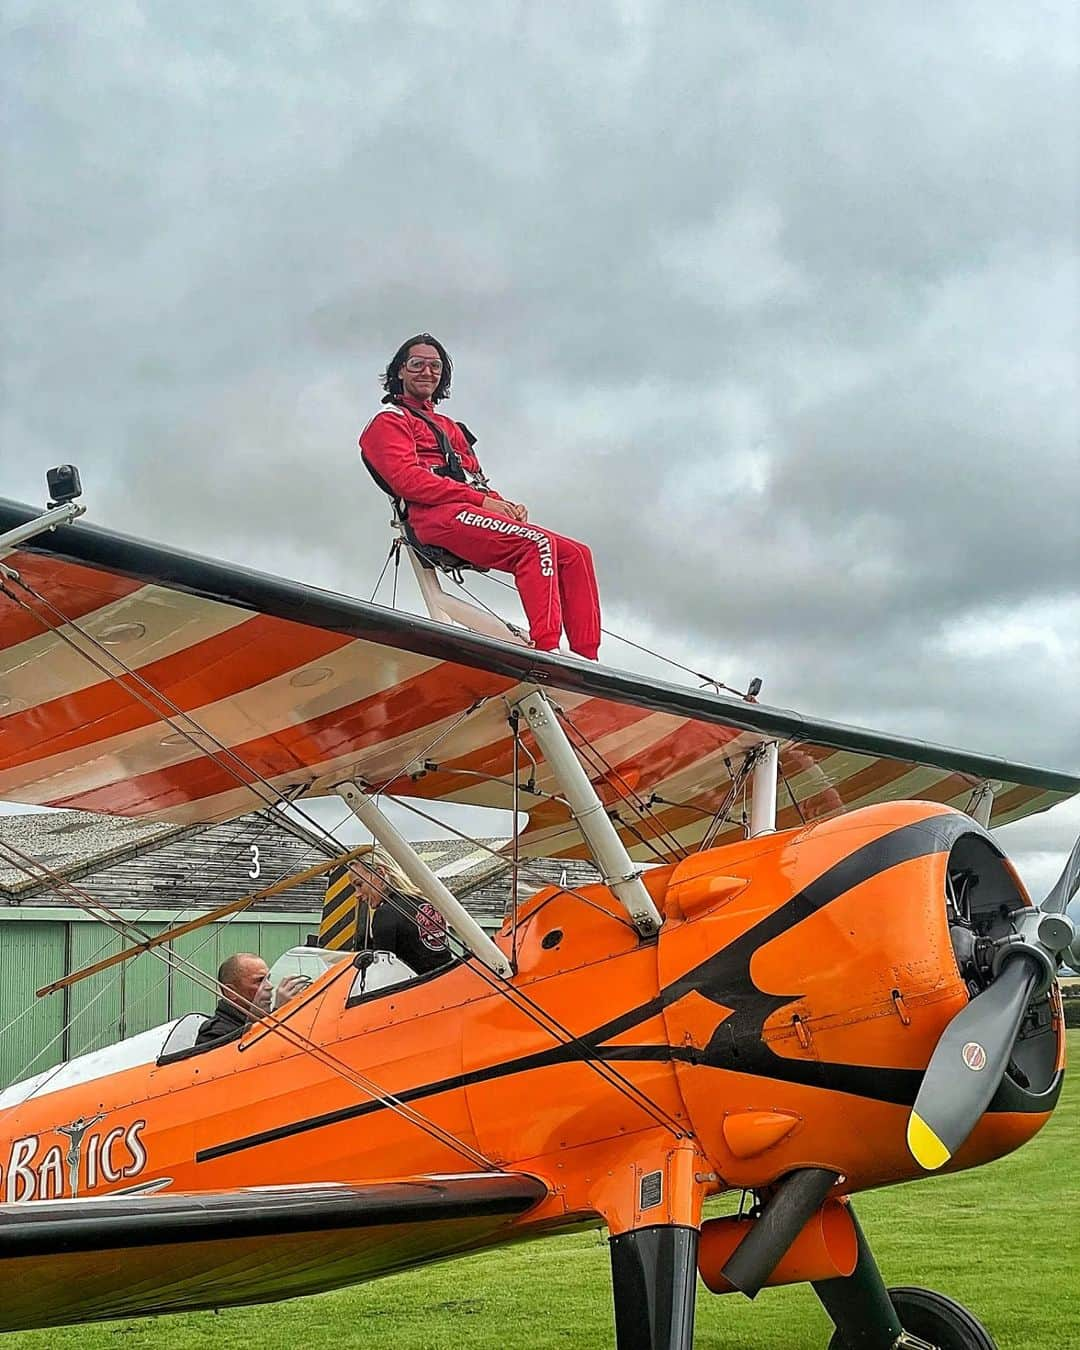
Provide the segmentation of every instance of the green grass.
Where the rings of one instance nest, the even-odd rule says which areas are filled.
[[[206,1346],[221,1350],[341,1350],[348,1347],[436,1350],[465,1345],[481,1350],[528,1350],[543,1346],[587,1349],[614,1345],[607,1246],[600,1234],[584,1234],[492,1252],[348,1290],[266,1307],[128,1321],[5,1337],[1,1350],[160,1350]],[[1024,1149],[989,1167],[881,1191],[858,1199],[861,1220],[889,1284],[925,1284],[958,1298],[984,1320],[1003,1350],[1080,1350],[1080,1076],[1072,1076],[1050,1125]],[[804,1286],[766,1291],[752,1304],[738,1295],[716,1298],[699,1286],[696,1346],[704,1350],[825,1350],[831,1327],[812,1292]],[[1080,1030],[1068,1033],[1074,1064],[1080,1052]]]

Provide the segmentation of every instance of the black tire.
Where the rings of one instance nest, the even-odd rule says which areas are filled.
[[[905,1331],[928,1342],[939,1350],[997,1350],[996,1343],[984,1327],[963,1305],[943,1294],[917,1287],[896,1287],[888,1291]],[[837,1331],[829,1343],[829,1350],[849,1350]]]

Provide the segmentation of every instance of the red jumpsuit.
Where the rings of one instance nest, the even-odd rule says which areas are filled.
[[[412,405],[442,429],[468,476],[481,476],[480,465],[465,435],[454,421],[434,411],[431,403],[418,404],[406,397],[400,405],[388,405],[365,427],[359,441],[363,458],[382,480],[408,504],[408,522],[421,542],[445,548],[472,564],[512,572],[529,622],[532,641],[539,650],[555,650],[564,626],[570,649],[588,659],[596,660],[600,637],[599,599],[591,552],[585,545],[528,522],[518,522],[482,510],[485,497],[500,499],[500,494],[488,487],[479,488],[435,473],[446,465],[432,429],[420,417],[409,414]]]

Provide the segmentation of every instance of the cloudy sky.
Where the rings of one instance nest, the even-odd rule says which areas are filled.
[[[594,546],[608,626],[735,684],[761,673],[766,702],[1080,772],[1080,411],[1077,240],[1080,18],[1070,0],[910,4],[592,0],[587,4],[233,0],[228,7],[114,0],[86,7],[7,0],[3,44],[0,495],[40,502],[46,465],[76,461],[93,521],[367,597],[388,549],[387,507],[356,461],[355,436],[378,405],[377,373],[404,336],[424,328],[439,334],[457,363],[449,411],[471,423],[490,478],[541,520]],[[1080,808],[1066,807],[1004,833],[1034,890],[1047,886],[1080,825]],[[608,639],[606,662],[643,669],[643,657]]]

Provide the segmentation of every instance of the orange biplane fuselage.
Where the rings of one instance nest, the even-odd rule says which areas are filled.
[[[322,1057],[257,1023],[239,1042],[171,1062],[140,1066],[28,1100],[1,1118],[0,1163],[6,1202],[56,1199],[165,1185],[162,1195],[275,1184],[382,1180],[474,1171],[479,1167],[428,1127],[441,1127],[492,1166],[537,1178],[539,1199],[526,1213],[453,1236],[454,1251],[586,1224],[607,1224],[614,1235],[647,1225],[700,1225],[703,1198],[727,1189],[762,1189],[798,1169],[825,1168],[841,1175],[835,1190],[844,1194],[924,1175],[906,1145],[905,1131],[918,1084],[943,1030],[970,996],[954,954],[945,902],[950,855],[959,845],[980,852],[1022,904],[1031,903],[981,827],[959,813],[930,803],[900,802],[701,853],[646,873],[646,885],[666,921],[655,940],[642,941],[606,887],[541,892],[522,910],[516,934],[516,974],[506,986],[473,960],[367,997],[349,996],[356,971],[346,962],[281,1012],[288,1026],[325,1052]],[[1004,1087],[949,1166],[967,1168],[1007,1153],[1038,1132],[1061,1090],[1064,1040],[1055,990],[1025,1090]],[[94,1254],[27,1260],[12,1325],[29,1324],[31,1304],[63,1322],[66,1308],[93,1309]],[[389,1229],[361,1268],[342,1266],[340,1284],[448,1253],[448,1244],[396,1244]],[[77,1149],[59,1127],[87,1121]],[[264,1293],[265,1298],[304,1290],[303,1280]],[[372,1097],[371,1083],[407,1108]],[[497,940],[509,954],[513,935],[507,926]]]

